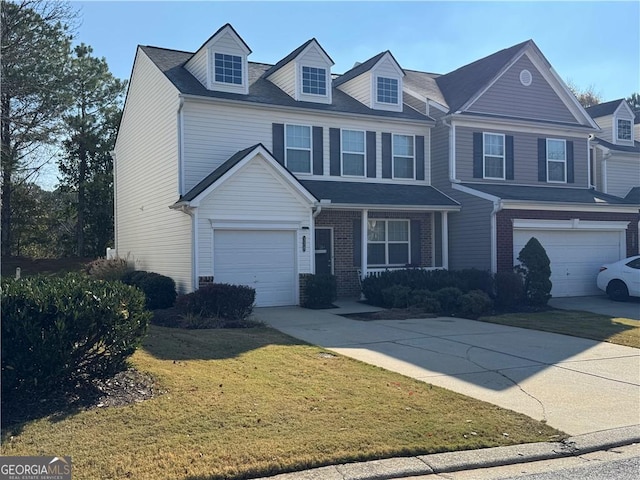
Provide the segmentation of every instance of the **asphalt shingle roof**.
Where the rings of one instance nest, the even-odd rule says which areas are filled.
[[[456,112],[474,96],[478,92],[482,89],[501,71],[514,56],[530,44],[534,44],[531,39],[524,42],[502,50],[436,78],[436,82],[451,111],[449,112]]]
[[[638,205],[640,205],[640,187],[635,187],[630,190],[630,191],[625,197],[625,201]]]
[[[334,63],[324,49],[320,45],[314,37],[297,48],[284,58],[278,62],[270,68],[262,75],[266,78],[279,69],[293,60],[310,44],[315,41],[318,46],[332,63]]]
[[[632,153],[640,153],[640,142],[636,141],[634,142],[634,146],[617,145],[609,142],[598,137],[595,137],[595,140],[601,145],[609,149],[616,151]]]
[[[588,114],[594,119],[600,117],[613,114],[620,104],[625,99],[618,99],[608,102],[602,103],[585,108]]]
[[[459,207],[458,203],[438,190],[431,186],[354,182],[309,180],[299,180],[317,199],[329,199],[334,204],[373,205],[406,206],[442,207]]]
[[[254,103],[311,109],[320,111],[349,113],[379,117],[398,118],[433,123],[433,119],[417,112],[410,107],[405,105],[402,112],[397,112],[382,110],[375,110],[370,108],[336,88],[332,89],[332,104],[327,104],[299,101],[295,100],[263,76],[272,65],[248,62],[249,95],[208,90],[188,71],[183,67],[194,53],[141,45],[142,50],[182,94],[214,98],[219,98]]]
[[[338,86],[366,72],[372,68],[385,54],[391,52],[385,51],[380,53],[362,63],[356,65],[352,68],[343,74],[333,80],[333,85],[337,87]]]
[[[559,203],[591,204],[612,205],[631,205],[628,201],[622,198],[599,192],[593,189],[558,187],[526,186],[518,185],[475,184],[461,184],[464,186],[505,200]]]

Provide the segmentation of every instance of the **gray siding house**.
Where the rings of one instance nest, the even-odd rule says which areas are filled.
[[[384,51],[339,76],[331,71],[333,60],[315,38],[307,40],[273,65],[249,61],[252,51],[230,24],[224,25],[193,53],[142,45],[137,50],[115,150],[116,249],[119,256],[131,258],[137,268],[172,276],[183,293],[212,282],[246,284],[256,288],[258,306],[299,304],[306,273],[332,273],[337,277],[339,296],[358,296],[360,279],[373,272],[397,268],[477,268],[494,271],[511,269],[520,247],[533,235],[540,239],[552,258],[555,295],[589,294],[595,277],[592,265],[622,257],[637,246],[638,207],[627,200],[589,188],[589,137],[600,129],[572,96],[531,40],[502,51],[442,76],[403,69],[389,51]]]

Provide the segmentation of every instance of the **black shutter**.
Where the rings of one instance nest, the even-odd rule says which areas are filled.
[[[361,220],[356,218],[353,222],[353,267],[362,267],[362,248],[361,250],[362,244]]]
[[[367,177],[372,178],[376,178],[376,132],[370,131],[366,131],[366,170]]]
[[[514,140],[513,136],[506,135],[505,138],[506,162],[506,169],[505,176],[507,180],[514,180]]]
[[[546,138],[538,138],[538,181],[543,182],[547,182],[546,147]]]
[[[575,183],[574,172],[574,148],[573,141],[566,141],[567,169],[567,183]]]
[[[483,178],[483,134],[480,132],[473,132],[473,178]]]
[[[323,128],[315,126],[313,128],[313,175],[323,175]]]
[[[341,171],[340,164],[341,149],[340,144],[340,129],[336,128],[329,128],[330,152],[330,175],[335,176],[340,176]]]
[[[415,136],[416,146],[416,180],[425,180],[425,149],[424,136]]]
[[[411,242],[410,249],[411,247],[411,264],[414,266],[420,266],[422,262],[421,255],[421,222],[418,220],[411,220],[410,224],[411,234],[410,242]]]
[[[392,138],[390,133],[382,133],[382,173],[382,178],[392,178],[392,149],[391,140]]]
[[[278,162],[283,165],[285,164],[285,158],[284,135],[284,124],[272,123],[272,129],[273,155]]]

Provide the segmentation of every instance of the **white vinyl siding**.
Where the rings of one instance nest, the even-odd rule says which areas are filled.
[[[616,196],[625,197],[633,187],[639,186],[640,182],[640,162],[637,155],[635,157],[631,155],[616,155],[615,153],[606,161],[606,166],[607,170],[606,175],[607,183],[605,192]]]
[[[346,82],[337,88],[365,105],[370,107],[372,106],[371,89],[371,72],[367,72]]]
[[[369,131],[376,131],[376,179],[360,179],[352,177],[344,180],[353,181],[367,181],[392,182],[388,179],[382,179],[381,129],[385,127],[378,119],[351,118],[314,112],[312,117],[308,114],[242,105],[227,105],[210,102],[186,100],[184,106],[184,167],[185,193],[237,152],[257,143],[261,143],[272,152],[272,123],[321,126],[323,130],[324,176],[329,176],[330,161],[329,128]],[[425,180],[419,184],[428,184],[430,180],[429,137],[423,124],[394,124],[394,133],[425,136]],[[341,177],[333,177],[332,180],[340,181]],[[321,178],[316,175],[308,178]]]
[[[201,84],[206,87],[208,86],[207,67],[207,49],[203,48],[198,51],[185,65],[185,67],[190,73],[196,77]]]
[[[192,254],[191,218],[183,213],[169,208],[179,197],[177,110],[179,103],[178,92],[140,48],[137,53],[122,120],[115,147],[116,241],[117,252],[120,257],[129,259],[136,269],[156,272],[173,278],[180,293],[193,289],[191,264]]]

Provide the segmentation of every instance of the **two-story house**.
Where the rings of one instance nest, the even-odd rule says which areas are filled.
[[[628,103],[624,99],[620,99],[588,107],[586,110],[599,126],[600,130],[591,140],[590,144],[591,152],[591,185],[603,192],[622,197],[633,196],[640,188],[640,147],[638,123],[634,127],[635,115]]]
[[[305,273],[334,273],[341,297],[359,294],[359,279],[373,271],[410,266],[457,268],[474,267],[493,271],[511,269],[521,247],[533,234],[540,239],[552,258],[556,295],[586,293],[594,282],[593,264],[625,257],[628,249],[637,248],[638,209],[623,199],[589,189],[589,136],[599,130],[530,40],[441,76],[403,69],[387,50],[339,75],[331,71],[333,62],[316,39],[310,39],[273,66],[247,60],[252,50],[228,23],[193,53],[141,45],[137,51],[115,151],[116,250],[119,255],[133,260],[138,268],[173,276],[182,292],[210,282],[247,284],[256,288],[258,306],[298,304]],[[577,264],[590,273],[575,274]]]

